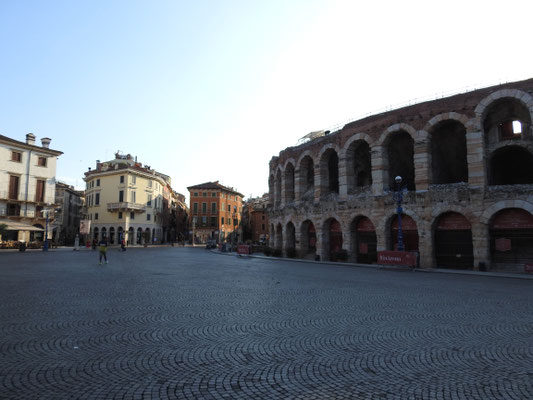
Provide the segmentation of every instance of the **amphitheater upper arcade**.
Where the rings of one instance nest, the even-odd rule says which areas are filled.
[[[340,130],[298,146],[285,149],[270,161],[269,187],[270,199],[271,245],[289,254],[308,256],[310,239],[316,248],[315,252],[323,261],[334,257],[333,253],[345,249],[350,260],[360,262],[368,248],[360,241],[374,229],[375,239],[369,239],[376,251],[395,248],[397,224],[391,190],[395,190],[394,178],[399,175],[408,189],[403,207],[409,229],[413,229],[412,244],[420,254],[421,267],[437,266],[442,258],[443,240],[471,243],[460,248],[457,258],[469,253],[471,267],[476,268],[482,263],[489,265],[501,255],[495,253],[494,240],[501,239],[498,246],[505,240],[522,243],[529,240],[529,232],[518,232],[526,238],[516,239],[504,232],[495,237],[497,229],[491,223],[498,212],[505,214],[498,219],[512,225],[511,218],[526,219],[527,223],[514,227],[527,231],[528,218],[522,211],[533,217],[533,79],[488,88],[416,105],[359,120],[346,125]]]

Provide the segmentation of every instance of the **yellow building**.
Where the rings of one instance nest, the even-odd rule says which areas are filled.
[[[114,160],[103,162],[97,161],[95,170],[90,169],[85,173],[87,217],[91,222],[89,239],[99,240],[105,236],[110,244],[119,244],[123,238],[127,244],[150,244],[161,243],[165,232],[163,231],[165,216],[168,212],[169,201],[173,194],[170,177],[153,170],[147,165],[143,165],[130,155],[123,155],[116,152]]]

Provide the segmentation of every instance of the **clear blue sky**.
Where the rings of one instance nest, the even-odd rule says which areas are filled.
[[[174,189],[187,195],[186,187],[215,179],[246,194],[257,196],[268,190],[268,161],[310,131],[326,128],[369,112],[414,99],[463,88],[533,77],[533,59],[531,25],[532,1],[424,1],[246,0],[60,1],[0,0],[0,134],[23,141],[27,132],[52,138],[51,147],[64,152],[58,162],[57,178],[81,188],[83,173],[97,161],[111,159],[117,150],[137,156],[141,162],[171,176]]]

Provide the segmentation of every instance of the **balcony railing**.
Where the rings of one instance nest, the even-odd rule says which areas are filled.
[[[118,202],[114,203],[108,203],[107,206],[108,211],[111,212],[128,211],[132,211],[145,212],[146,210],[146,205],[137,203],[127,202]]]

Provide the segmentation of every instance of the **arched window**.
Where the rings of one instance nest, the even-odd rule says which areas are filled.
[[[466,128],[460,123],[453,120],[440,122],[433,130],[431,136],[433,184],[446,184],[462,182],[468,182],[468,171],[466,141]]]
[[[392,135],[388,143],[389,180],[389,187],[394,190],[396,185],[394,180],[396,176],[401,176],[404,184],[408,190],[415,190],[414,148],[414,142],[411,136],[405,131],[400,131]]]
[[[491,158],[490,164],[489,185],[533,184],[533,155],[527,150],[520,146],[506,146],[496,151]]]

